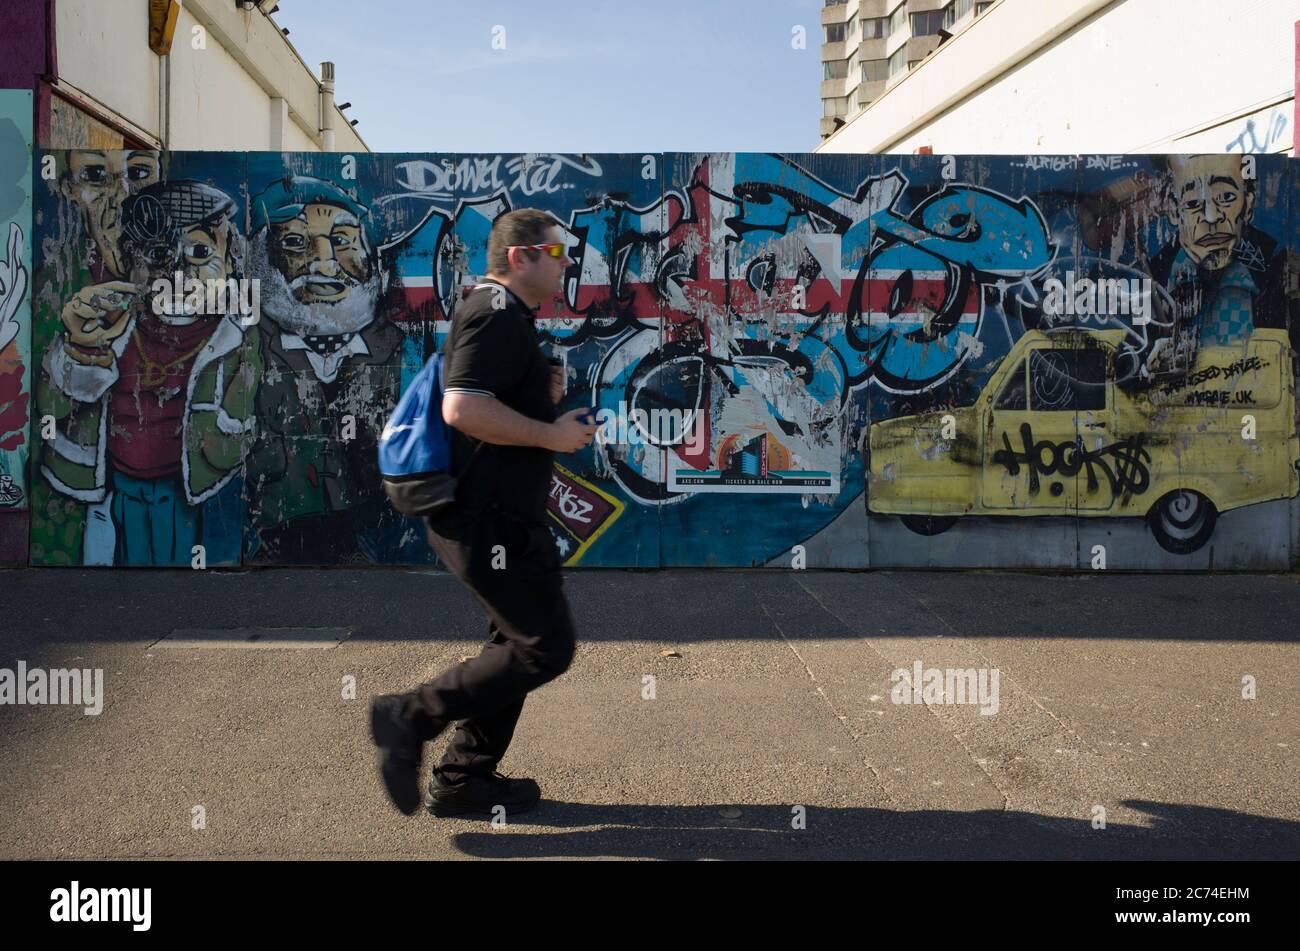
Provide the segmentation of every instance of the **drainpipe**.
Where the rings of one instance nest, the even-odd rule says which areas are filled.
[[[160,68],[163,74],[160,86],[162,120],[159,139],[161,139],[163,150],[171,149],[170,125],[171,111],[171,85],[170,52],[161,57]]]
[[[334,112],[335,66],[333,62],[326,61],[321,63],[320,102],[321,120],[320,133],[323,150],[332,153],[335,149]]]

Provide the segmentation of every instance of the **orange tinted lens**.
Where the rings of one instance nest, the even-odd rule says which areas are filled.
[[[563,244],[548,245],[546,251],[554,258],[559,259],[564,255],[565,249]]]

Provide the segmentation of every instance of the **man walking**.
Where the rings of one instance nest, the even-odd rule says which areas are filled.
[[[443,417],[453,429],[453,467],[460,479],[452,513],[427,520],[429,539],[443,564],[469,589],[489,618],[489,641],[478,656],[454,667],[410,693],[377,697],[371,705],[371,736],[381,752],[381,774],[389,796],[400,811],[412,815],[420,804],[419,777],[423,743],[436,738],[453,720],[461,722],[430,783],[430,810],[436,815],[491,812],[498,805],[515,814],[534,807],[541,795],[532,779],[508,779],[495,771],[510,742],[528,692],[564,673],[574,654],[574,627],[561,585],[560,559],[544,519],[554,452],[573,452],[590,443],[597,424],[580,422],[581,408],[555,419],[555,405],[563,395],[564,379],[542,354],[533,324],[538,306],[558,293],[569,261],[555,221],[543,212],[523,208],[496,219],[488,241],[488,277],[459,305],[445,346]]]

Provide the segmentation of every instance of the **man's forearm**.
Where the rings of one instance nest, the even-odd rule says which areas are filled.
[[[443,395],[443,417],[447,423],[468,436],[491,444],[548,448],[547,441],[550,431],[550,424],[524,416],[491,396],[454,392]]]

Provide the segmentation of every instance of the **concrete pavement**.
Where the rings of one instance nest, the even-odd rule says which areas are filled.
[[[0,666],[104,668],[106,697],[98,717],[71,706],[0,706],[0,857],[625,858],[1294,858],[1300,856],[1300,624],[1300,579],[1291,575],[1040,575],[986,572],[584,571],[566,576],[581,640],[571,671],[530,697],[503,771],[539,779],[544,804],[496,829],[484,820],[399,816],[383,798],[366,729],[367,697],[412,686],[478,649],[487,627],[467,594],[443,573],[399,570],[140,571],[66,570],[0,571],[6,606]],[[891,703],[891,671],[923,667],[998,670],[997,713],[981,714],[978,704]],[[281,649],[242,643],[254,629],[343,629]],[[167,646],[173,631],[216,630],[226,646]],[[1256,699],[1242,699],[1244,677],[1254,677]]]

